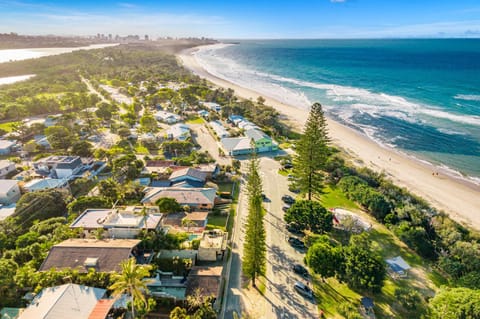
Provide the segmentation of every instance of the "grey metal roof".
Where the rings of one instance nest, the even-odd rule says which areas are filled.
[[[270,139],[270,137],[263,132],[255,129],[250,129],[246,131],[245,134],[249,139],[254,139],[252,140],[257,141],[263,138]]]
[[[91,312],[98,302],[105,294],[106,290],[97,288],[74,284],[65,284],[60,286],[45,288],[41,292],[21,314],[17,319],[61,319],[65,318],[72,319],[88,319]]]

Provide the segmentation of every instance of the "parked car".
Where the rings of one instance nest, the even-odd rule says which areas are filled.
[[[291,246],[298,249],[306,249],[306,247],[304,243],[300,239],[293,237],[289,237],[288,241]]]
[[[286,225],[286,229],[291,233],[297,235],[302,236],[304,235],[303,230],[298,224],[294,223],[290,223]]]
[[[283,166],[284,169],[289,169],[293,168],[293,165],[292,164],[287,162],[287,164],[286,162]]]
[[[287,212],[290,207],[290,205],[284,205],[282,208],[283,211],[286,212]]]
[[[308,271],[303,265],[299,264],[294,264],[292,268],[292,269],[296,274],[300,275],[305,278],[308,278],[309,274]]]
[[[295,203],[295,199],[289,195],[283,195],[285,196],[281,196],[283,197],[281,198],[283,202],[287,204],[291,204]]]
[[[294,289],[301,295],[307,298],[312,300],[314,299],[314,295],[312,289],[306,285],[301,282],[296,282],[294,285]]]

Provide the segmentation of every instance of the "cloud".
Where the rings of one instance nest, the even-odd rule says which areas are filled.
[[[348,0],[330,0],[331,3],[343,3],[347,1]]]

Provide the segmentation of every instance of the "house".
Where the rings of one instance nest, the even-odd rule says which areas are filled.
[[[137,263],[142,264],[148,262],[150,256],[140,253],[136,246],[142,241],[134,239],[110,239],[106,240],[86,239],[79,239],[75,238],[66,240],[52,247],[42,265],[40,266],[39,271],[46,271],[53,268],[58,269],[72,268],[77,270],[81,273],[87,273],[90,268],[94,269],[98,272],[109,272],[113,271],[120,272],[121,270],[120,263],[132,257],[137,258]]]
[[[16,171],[16,167],[14,162],[7,160],[0,160],[0,179],[4,178],[11,173]]]
[[[234,123],[232,124],[236,125],[240,122],[245,120],[244,119],[243,116],[237,115],[230,115],[227,122]]]
[[[181,119],[179,115],[169,112],[161,110],[158,110],[154,115],[155,119],[158,121],[163,122],[168,124],[172,124],[177,123]]]
[[[205,110],[201,110],[197,112],[198,115],[204,118],[207,118],[209,116],[209,112]]]
[[[20,189],[18,185],[18,181],[16,180],[9,180],[1,179],[0,182],[0,204],[5,205],[9,205],[18,201],[21,195]]]
[[[62,114],[58,114],[54,115],[50,115],[46,117],[43,123],[43,124],[46,128],[47,127],[53,126],[57,124],[59,119],[61,118]]]
[[[160,229],[161,223],[163,216],[160,212],[157,206],[129,206],[129,207],[109,209],[86,209],[80,216],[79,215],[69,227],[73,229],[82,228],[87,235],[99,229],[104,229],[109,238],[125,239],[134,238],[143,230],[154,231]]]
[[[176,199],[179,204],[183,206],[185,205],[189,206],[193,210],[205,211],[212,210],[215,204],[216,196],[216,190],[213,188],[190,188],[168,187],[164,188],[158,187],[149,187],[144,190],[145,195],[141,202],[145,204],[154,204],[158,199],[167,197]]]
[[[234,138],[225,138],[221,139],[221,142],[222,146],[228,155],[233,156],[251,154],[253,149],[251,145],[251,140],[245,137],[238,137]]]
[[[0,140],[0,155],[7,155],[13,152],[16,145],[16,142],[8,140]]]
[[[166,174],[170,172],[175,165],[175,162],[171,160],[146,160],[145,163],[144,169],[147,173],[152,174],[152,173],[161,174]]]
[[[239,128],[245,130],[245,131],[251,129],[259,129],[258,126],[251,122],[247,120],[242,120],[238,122],[237,125]]]
[[[34,140],[37,145],[46,149],[51,149],[51,146],[46,136],[44,135],[35,135],[34,138]]]
[[[176,140],[183,141],[187,140],[191,135],[190,133],[190,129],[187,124],[179,123],[174,125],[172,125],[168,130],[167,128],[166,134],[168,139],[172,139]]]
[[[400,256],[399,256],[394,257],[389,259],[385,259],[388,267],[388,271],[392,276],[393,277],[406,277],[408,273],[408,270],[411,268],[409,264]]]
[[[151,143],[155,142],[157,139],[156,135],[153,135],[155,134],[148,132],[150,133],[146,133],[139,135],[141,136],[137,136],[138,140],[142,142]]]
[[[59,286],[45,288],[35,297],[31,303],[20,315],[17,319],[62,319],[66,318],[71,319],[89,319],[92,312],[102,298],[106,297],[106,291],[107,290],[70,283]]]
[[[215,163],[210,163],[206,164],[201,164],[196,167],[196,169],[200,171],[205,173],[207,179],[211,179],[216,177],[220,171],[219,165]]]
[[[24,184],[24,186],[23,186],[26,191],[31,192],[42,190],[58,188],[67,188],[68,186],[68,180],[66,179],[40,178],[42,179],[33,179]]]
[[[202,105],[211,110],[216,112],[220,112],[222,108],[218,103],[212,102],[203,102]]]
[[[220,255],[223,260],[224,253],[227,247],[228,233],[217,229],[213,230],[205,231],[202,236],[198,250],[198,261],[216,261]]]
[[[186,287],[186,296],[193,296],[197,294],[197,290],[202,297],[209,297],[213,296],[215,301],[213,305],[215,309],[218,309],[220,305],[219,298],[222,291],[222,276],[223,266],[193,266],[187,278]]]
[[[221,123],[222,122],[216,121],[213,121],[209,122],[210,127],[211,127],[219,139],[225,138],[230,136],[230,134],[229,133]]]
[[[59,156],[53,155],[35,162],[33,165],[36,171],[40,174],[54,178],[63,179],[65,178],[68,179],[82,170],[83,166],[82,159],[78,156]]]
[[[170,182],[174,185],[181,183],[186,183],[188,187],[203,187],[206,181],[207,174],[197,169],[188,167],[180,169],[176,170],[175,169],[172,173],[169,178]]]
[[[178,231],[183,231],[202,234],[208,222],[208,212],[188,212],[190,213],[182,212],[175,213],[171,213],[166,215],[162,222],[162,226],[172,228]],[[185,224],[184,220],[188,220],[191,221],[191,224]]]
[[[268,135],[261,131],[256,129],[250,129],[246,131],[245,132],[245,136],[254,141],[257,153],[274,151],[278,150],[278,145],[272,141],[272,140]]]

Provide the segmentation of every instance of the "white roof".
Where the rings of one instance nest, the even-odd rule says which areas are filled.
[[[391,258],[386,260],[386,263],[391,266],[394,270],[400,268],[402,269],[400,270],[407,270],[411,268],[407,262],[400,256],[395,256],[397,257]]]
[[[28,182],[23,186],[30,191],[40,190],[47,189],[55,188],[63,186],[67,181],[64,179],[58,179],[47,178],[43,179],[34,179]]]
[[[0,180],[0,194],[1,192],[5,192],[5,193],[13,187],[15,186],[13,185],[17,185],[18,181],[17,180],[1,179]]]
[[[8,167],[13,164],[15,164],[11,161],[7,160],[0,160],[0,170]]]
[[[1,205],[0,210],[0,221],[1,221],[12,215],[15,212],[16,204],[12,204],[8,205]]]
[[[180,117],[176,114],[170,112],[159,110],[161,111],[158,111],[153,115],[157,118],[161,118],[162,120],[166,120],[167,118],[174,117],[175,119],[179,119]]]
[[[174,138],[182,136],[188,134],[190,131],[188,125],[181,123],[177,123],[179,124],[172,125],[167,131],[167,135],[171,135]]]
[[[239,137],[235,138],[225,138],[221,139],[221,142],[226,150],[229,151],[238,150],[251,149],[251,144],[250,146],[251,140],[247,137]]]
[[[60,286],[45,288],[20,315],[17,319],[61,319],[65,318],[72,319],[88,319],[92,311],[98,302],[105,294],[106,289],[95,288],[81,285],[71,284],[66,284]]]
[[[15,146],[15,142],[7,140],[0,140],[0,149],[4,149],[12,147],[14,144]]]
[[[221,123],[222,122],[216,121],[210,121],[209,124],[218,136],[221,137],[229,136],[229,133]]]

